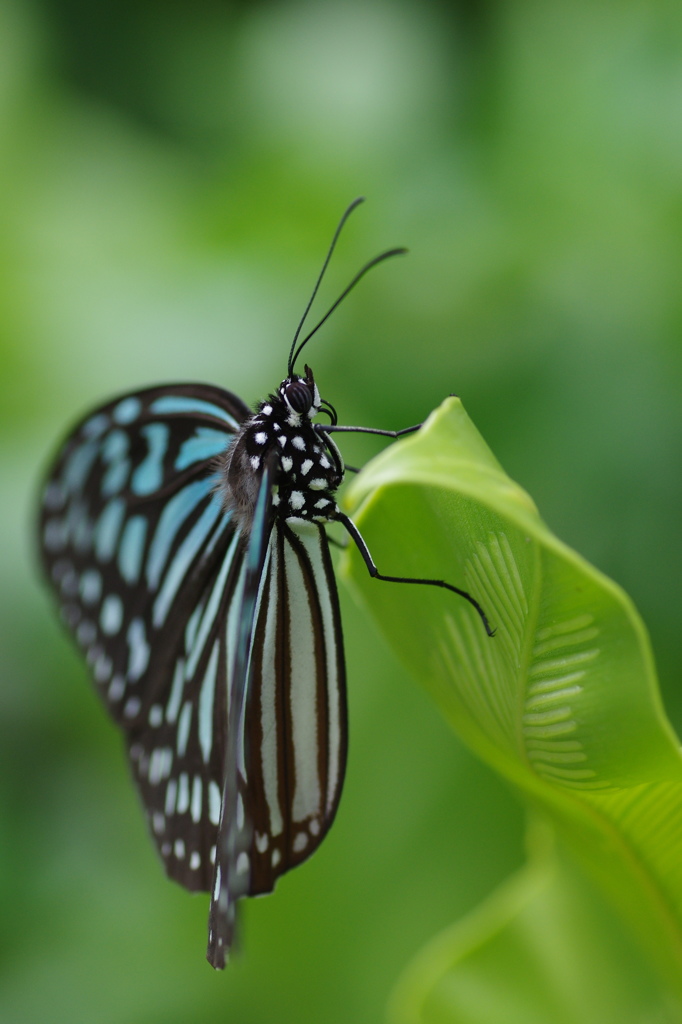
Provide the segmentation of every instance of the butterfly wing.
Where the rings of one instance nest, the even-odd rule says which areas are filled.
[[[86,418],[68,437],[52,466],[43,493],[40,522],[41,554],[45,573],[56,595],[63,619],[87,659],[97,690],[126,737],[134,775],[146,808],[151,830],[169,875],[191,890],[210,888],[222,788],[227,711],[225,650],[215,641],[241,579],[244,545],[218,495],[216,461],[229,445],[249,410],[235,395],[209,385],[175,385],[148,389],[111,402]]]
[[[251,855],[253,888],[257,892],[270,891],[279,875],[302,862],[316,849],[334,819],[344,777],[347,746],[346,696],[342,633],[337,592],[326,533],[320,524],[300,521],[280,521],[274,530],[254,636],[247,717],[248,729],[250,815],[254,832]]]
[[[344,654],[338,598],[326,533],[318,523],[276,520],[265,547],[264,513],[256,511],[248,553],[254,573],[245,586],[240,622],[244,633],[235,660],[243,666],[235,669],[230,694],[230,734],[224,803],[218,845],[218,858],[209,918],[208,958],[214,967],[222,967],[234,933],[236,900],[243,896],[272,892],[278,877],[313,854],[334,820],[344,779],[347,747],[347,720]],[[263,509],[272,489],[265,474],[261,490]]]
[[[182,385],[150,389],[116,400],[87,417],[68,438],[51,469],[43,494],[40,528],[42,560],[64,620],[85,655],[101,698],[126,737],[133,773],[147,812],[151,831],[169,876],[191,890],[211,890],[209,960],[221,967],[233,937],[236,901],[242,896],[272,891],[278,877],[308,857],[319,844],[333,821],[344,777],[347,739],[344,659],[338,600],[326,535],[320,524],[277,520],[271,528],[273,464],[266,465],[248,538],[236,527],[220,496],[217,461],[250,411],[235,395],[210,386]]]

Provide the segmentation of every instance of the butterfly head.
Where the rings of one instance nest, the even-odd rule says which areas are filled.
[[[306,364],[304,377],[293,373],[281,383],[278,392],[287,410],[287,419],[290,425],[296,426],[305,421],[314,419],[318,414],[323,403],[311,369]]]

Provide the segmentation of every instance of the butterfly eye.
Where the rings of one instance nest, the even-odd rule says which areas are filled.
[[[299,380],[288,384],[284,389],[283,395],[287,403],[297,412],[304,415],[311,407],[313,403],[313,395],[311,390],[306,384]]]

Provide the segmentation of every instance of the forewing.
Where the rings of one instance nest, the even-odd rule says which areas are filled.
[[[271,891],[278,877],[313,853],[333,821],[344,777],[347,742],[345,672],[338,600],[326,535],[320,524],[277,520],[273,529],[271,515],[273,464],[264,469],[249,537],[241,536],[219,494],[218,461],[250,411],[236,396],[210,386],[177,385],[147,390],[124,397],[94,412],[73,431],[58,455],[44,488],[40,527],[42,560],[65,622],[86,656],[99,693],[126,736],[133,770],[167,874],[191,890],[212,888],[208,955],[214,966],[222,966],[234,933],[236,901],[242,896]]]
[[[43,494],[39,529],[44,570],[58,600],[62,617],[85,655],[96,686],[109,711],[126,734],[134,771],[167,872],[190,889],[209,887],[211,875],[210,852],[215,843],[224,769],[226,654],[217,639],[239,582],[244,548],[218,493],[217,461],[250,411],[235,395],[205,384],[152,388],[113,401],[86,418],[66,440],[50,472]]]
[[[240,580],[227,618],[224,639],[228,667],[227,688],[227,738],[224,751],[223,788],[212,895],[209,911],[207,959],[216,968],[222,968],[234,939],[236,924],[236,905],[239,898],[251,894],[249,851],[253,834],[250,805],[247,739],[247,696],[251,684],[254,626],[258,619],[267,573],[265,568],[271,555],[272,520],[271,515],[275,458],[271,454],[264,466],[252,519],[248,545],[243,561]]]
[[[229,699],[232,652],[236,649],[245,573],[244,543],[236,530],[203,582],[203,588],[181,635],[164,701],[154,702],[138,728],[131,731],[129,750],[134,774],[143,798],[152,832],[169,875],[190,890],[210,890],[216,861],[216,845],[225,785],[225,763],[230,703]]]

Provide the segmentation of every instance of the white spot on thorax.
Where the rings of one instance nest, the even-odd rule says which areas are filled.
[[[290,507],[294,510],[297,511],[304,507],[305,503],[305,499],[303,493],[299,491],[292,491],[290,496],[289,503]]]
[[[288,473],[292,470],[293,464],[293,459],[288,456],[283,456],[281,459],[281,466],[284,471]]]
[[[322,490],[327,489],[328,485],[327,481],[323,478],[315,478],[309,482],[308,487],[312,490]]]
[[[295,435],[292,439],[292,443],[295,448],[302,451],[305,450],[306,446],[304,439],[300,435]]]
[[[313,461],[310,459],[306,459],[302,464],[300,470],[301,474],[305,475],[309,472],[313,465]]]
[[[257,444],[264,445],[267,440],[267,433],[263,431],[254,434],[254,439]]]
[[[253,469],[256,470],[259,468],[261,461],[260,456],[250,456],[250,462]]]

